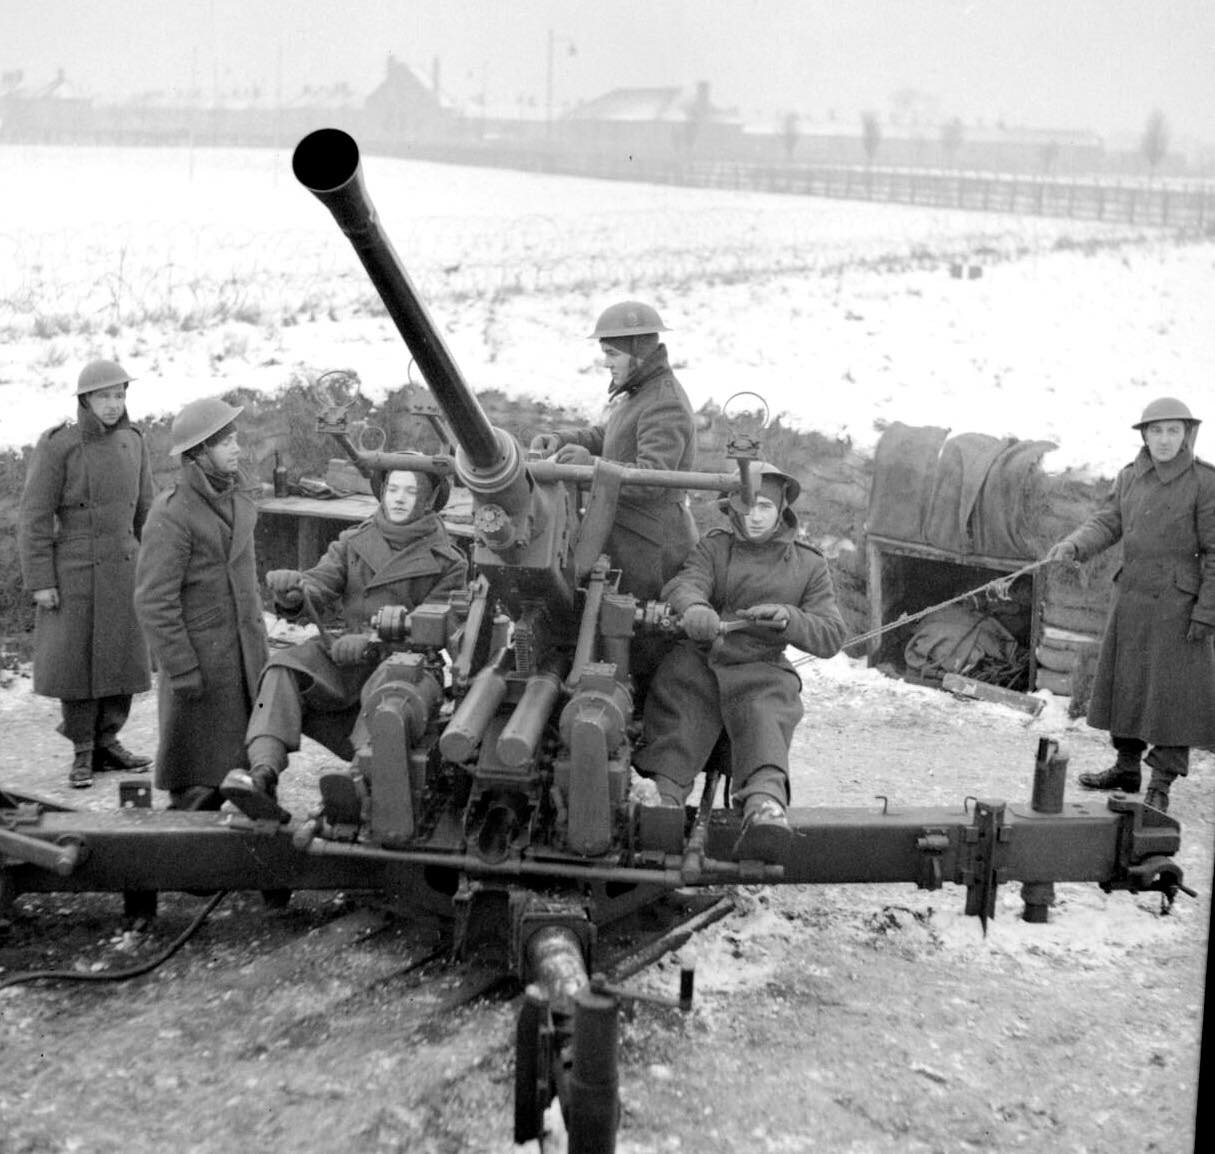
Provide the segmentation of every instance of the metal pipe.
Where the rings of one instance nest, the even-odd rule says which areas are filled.
[[[466,383],[382,227],[363,182],[358,145],[350,135],[336,128],[324,128],[308,134],[297,145],[291,162],[295,177],[330,211],[355,250],[475,471],[496,471],[501,462],[501,450],[496,431]]]

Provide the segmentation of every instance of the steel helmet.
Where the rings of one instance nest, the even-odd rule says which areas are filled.
[[[771,463],[759,461],[748,462],[748,474],[754,493],[758,492],[764,480],[777,479],[783,486],[786,506],[793,506],[801,492],[800,482],[794,477],[784,472]],[[733,494],[722,494],[727,498],[738,496],[737,492]]]
[[[173,421],[171,429],[172,445],[170,454],[178,455],[198,445],[236,419],[243,410],[243,406],[234,407],[216,397],[198,399],[185,405]]]
[[[1139,421],[1131,427],[1141,430],[1153,422],[1171,420],[1181,420],[1196,425],[1201,423],[1199,419],[1195,418],[1184,403],[1174,398],[1164,397],[1149,402],[1145,408]]]
[[[78,378],[76,393],[79,396],[116,385],[129,383],[133,379],[117,362],[101,359],[89,362],[81,371]]]
[[[389,473],[399,471],[412,472],[425,478],[429,485],[429,491],[423,503],[424,510],[437,513],[445,507],[450,497],[451,479],[447,476],[404,465],[386,469],[373,469],[370,474],[369,483],[376,500],[382,500],[383,487]],[[418,451],[410,448],[397,451],[403,453],[412,453]]]
[[[652,334],[668,331],[656,310],[652,306],[636,301],[624,301],[610,306],[602,312],[589,339],[605,339]]]

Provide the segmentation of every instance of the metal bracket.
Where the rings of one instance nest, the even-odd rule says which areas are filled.
[[[141,808],[152,809],[152,789],[149,782],[141,780],[123,780],[118,783],[119,805],[120,809]]]
[[[989,918],[994,918],[997,891],[1002,878],[1002,866],[1007,846],[1011,839],[1011,828],[1005,825],[1006,802],[1000,801],[984,801],[975,799],[974,824],[963,830],[963,840],[969,859],[960,870],[962,883],[967,886],[966,915],[978,915],[984,935]]]
[[[920,855],[919,872],[915,882],[918,888],[928,890],[939,890],[943,883],[942,856],[951,844],[945,829],[928,827],[916,841],[916,847]]]

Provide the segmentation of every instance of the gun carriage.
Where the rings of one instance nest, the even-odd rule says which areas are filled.
[[[908,882],[932,890],[948,882],[966,887],[966,910],[987,925],[1000,883],[1021,881],[1028,920],[1045,920],[1055,881],[1094,882],[1107,889],[1160,890],[1169,901],[1182,886],[1177,821],[1125,799],[1063,805],[1065,759],[1048,739],[1037,750],[1030,803],[975,799],[947,808],[790,809],[791,846],[780,862],[738,861],[739,818],[717,802],[721,775],[709,765],[699,803],[685,810],[640,804],[630,792],[631,753],[640,725],[629,654],[637,638],[676,635],[678,623],[663,605],[620,593],[612,558],[603,551],[619,491],[637,483],[719,493],[746,490],[748,473],[658,472],[599,461],[591,467],[532,459],[510,435],[490,425],[382,229],[362,178],[357,145],[347,134],[327,128],[307,136],[294,151],[294,175],[331,213],[361,260],[430,389],[457,448],[452,457],[355,450],[339,423],[329,427],[363,471],[399,467],[453,477],[472,495],[474,579],[446,601],[379,611],[368,639],[383,657],[363,696],[364,736],[349,771],[324,777],[315,813],[287,824],[252,821],[240,815],[153,811],[146,782],[124,781],[113,813],[77,813],[37,798],[0,792],[0,906],[22,892],[105,891],[125,893],[129,912],[153,912],[158,891],[226,889],[382,890],[397,906],[450,916],[456,955],[496,942],[526,992],[518,1025],[515,1139],[539,1138],[544,1106],[555,1093],[563,1100],[573,1149],[611,1149],[615,1125],[614,1014],[623,992],[594,979],[597,928],[673,890],[736,883]],[[758,454],[754,443],[740,443],[733,454],[742,466]],[[691,1001],[690,977],[679,1004]]]

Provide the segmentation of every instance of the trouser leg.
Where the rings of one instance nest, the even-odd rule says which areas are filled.
[[[746,800],[753,796],[766,796],[776,801],[783,807],[787,806],[790,796],[788,777],[786,771],[775,765],[762,765],[745,772],[736,771],[733,794],[735,806],[745,807]]]
[[[1114,735],[1111,739],[1111,743],[1116,751],[1116,768],[1128,772],[1139,772],[1140,762],[1147,747],[1147,743],[1137,738],[1125,737]]]
[[[1157,773],[1166,774],[1170,778],[1188,775],[1189,755],[1189,746],[1175,746],[1155,745],[1146,756],[1145,762],[1153,771],[1153,779]]]
[[[259,738],[273,738],[280,742],[286,752],[299,750],[303,724],[303,709],[298,680],[293,670],[277,666],[269,666],[263,672],[246,733],[246,744],[250,751],[250,765],[257,764],[253,754],[253,742]]]
[[[106,696],[98,700],[94,736],[95,745],[99,748],[106,748],[116,743],[118,734],[128,720],[132,701],[132,694]]]
[[[56,730],[71,742],[77,752],[93,749],[94,745],[99,703],[96,699],[61,700],[61,721]]]
[[[1151,749],[1145,760],[1152,771],[1150,780],[1144,796],[1144,804],[1163,812],[1168,810],[1171,785],[1178,776],[1188,776],[1189,748],[1181,746],[1163,746],[1157,745]]]

